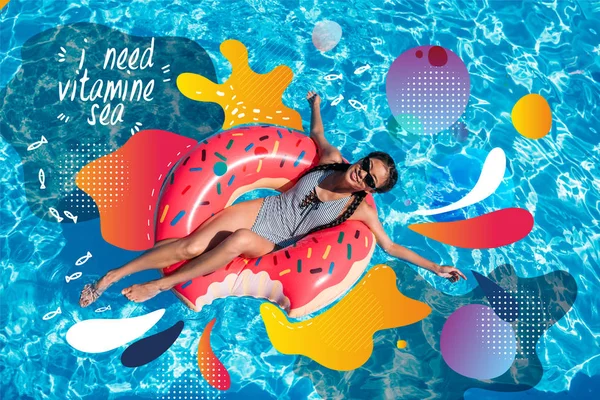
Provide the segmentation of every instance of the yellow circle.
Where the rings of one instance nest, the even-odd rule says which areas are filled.
[[[511,116],[514,127],[522,136],[532,139],[540,139],[549,133],[552,125],[552,115],[550,107],[545,98],[538,94],[529,94],[521,98],[515,105],[512,110]]]
[[[407,342],[404,340],[398,340],[397,342],[397,346],[399,349],[403,349],[404,348],[407,346]]]

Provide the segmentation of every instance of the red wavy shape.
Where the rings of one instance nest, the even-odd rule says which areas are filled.
[[[202,375],[207,382],[216,389],[224,391],[230,389],[230,376],[224,365],[220,361],[214,354],[210,344],[210,335],[217,318],[215,318],[209,322],[205,328],[200,340],[198,347],[198,364]]]
[[[533,217],[529,211],[519,208],[507,208],[473,218],[459,221],[417,224],[409,225],[409,229],[442,243],[462,248],[479,249],[494,248],[512,244],[524,238],[531,232],[534,222]]]

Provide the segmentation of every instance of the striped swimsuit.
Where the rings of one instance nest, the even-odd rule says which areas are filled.
[[[278,195],[265,197],[260,210],[251,230],[261,236],[274,243],[280,248],[287,247],[300,239],[313,228],[327,224],[336,219],[345,207],[350,196],[335,200],[323,202],[317,201],[302,209],[299,205],[307,195],[314,190],[319,183],[335,170],[320,170],[311,172],[300,179],[292,189]]]

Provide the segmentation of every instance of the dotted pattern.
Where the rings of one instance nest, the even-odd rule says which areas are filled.
[[[157,371],[158,376],[163,385],[173,382],[166,393],[160,395],[160,400],[183,400],[187,399],[202,400],[214,400],[221,399],[222,392],[209,386],[199,375],[199,371],[194,366],[195,360],[186,353],[180,353],[185,354],[184,358],[190,358],[182,360],[178,357],[178,361],[185,364],[187,368],[179,367],[174,369],[172,362],[162,364]],[[174,382],[173,375],[181,377]]]
[[[106,154],[112,150],[108,144],[82,143],[71,149],[64,159],[59,162],[59,183],[61,190],[65,195],[66,200],[76,209],[77,213],[97,213],[97,206],[110,207],[116,207],[129,190],[129,163],[116,153]],[[89,184],[89,195],[81,191],[76,190],[76,178]],[[98,159],[93,167],[82,169],[88,164]]]
[[[415,117],[403,121],[402,127],[410,133],[421,134],[436,134],[450,127],[463,112],[465,108],[464,104],[470,93],[468,82],[461,81],[459,75],[453,71],[428,66],[425,71],[417,71],[400,90],[400,97],[398,106],[402,114],[408,114]],[[452,134],[448,130],[445,134]]]
[[[506,291],[502,290],[503,291],[494,291],[490,293],[486,293],[486,296],[495,313],[501,318],[507,322],[512,322],[516,320],[519,316],[520,311],[517,303],[513,296]]]
[[[546,314],[544,303],[540,297],[531,293],[521,293],[513,295],[518,302],[520,309],[520,314],[519,319],[512,325],[516,333],[518,342],[517,353],[518,358],[528,358],[527,355],[535,354],[535,350],[537,342],[541,336],[552,324]]]
[[[486,307],[481,309],[479,316],[479,320],[476,325],[477,332],[481,338],[481,343],[488,353],[505,360],[514,360],[514,335],[513,328],[508,324],[498,318],[492,309]]]

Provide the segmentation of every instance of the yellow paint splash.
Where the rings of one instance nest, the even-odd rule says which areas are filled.
[[[227,40],[221,44],[220,48],[222,53],[232,66],[232,72],[230,78],[222,84],[217,84],[200,75],[192,73],[182,73],[177,78],[177,87],[186,97],[197,101],[218,103],[224,109],[225,119],[222,129],[230,129],[239,125],[255,123],[264,123],[302,130],[301,116],[294,110],[284,106],[281,99],[284,91],[291,82],[294,74],[289,67],[281,65],[266,74],[258,74],[251,69],[248,63],[248,51],[242,43],[236,40]]]
[[[328,368],[341,371],[353,370],[363,365],[370,358],[373,348],[373,335],[376,331],[409,325],[417,322],[430,315],[431,309],[427,304],[404,296],[396,287],[396,275],[389,266],[379,265],[373,268],[338,304],[315,318],[297,323],[290,323],[279,308],[269,303],[262,304],[260,310],[271,342],[278,351],[285,354],[302,354]]]

